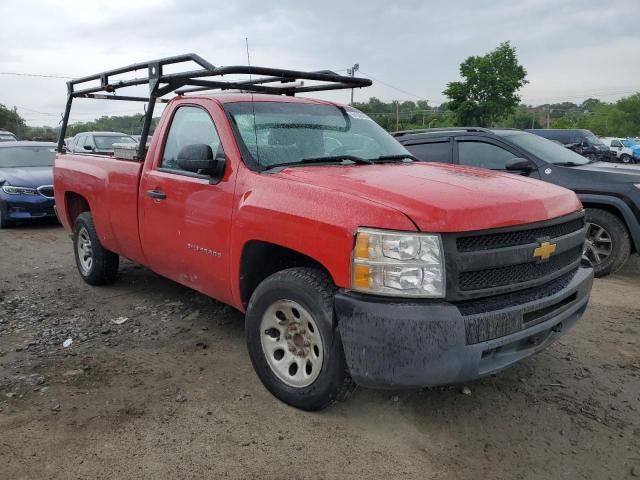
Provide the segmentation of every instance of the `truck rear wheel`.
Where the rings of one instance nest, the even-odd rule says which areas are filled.
[[[624,265],[630,256],[631,245],[629,234],[626,227],[619,217],[607,211],[596,208],[586,208],[587,233],[584,253],[594,265],[594,276],[601,277],[614,273]]]
[[[325,273],[313,268],[291,268],[273,274],[260,284],[251,297],[247,311],[245,325],[246,338],[251,361],[261,381],[272,394],[285,403],[304,410],[318,410],[326,407],[344,395],[351,383],[347,373],[343,350],[334,316],[333,299],[335,288],[331,280]]]
[[[88,212],[82,212],[77,218],[74,225],[73,240],[75,258],[77,267],[80,274],[84,281],[92,285],[103,285],[111,283],[116,280],[119,264],[119,255],[107,250],[101,245],[94,226],[91,214]]]

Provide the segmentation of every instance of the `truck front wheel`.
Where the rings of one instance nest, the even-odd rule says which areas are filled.
[[[333,303],[335,288],[330,278],[320,270],[309,268],[292,268],[275,273],[266,279],[257,287],[250,300],[246,315],[245,330],[248,348],[252,363],[261,381],[272,394],[285,403],[304,410],[318,410],[326,407],[345,394],[351,384],[347,374],[343,350],[334,316]]]
[[[74,225],[73,240],[75,258],[77,267],[80,274],[84,281],[92,285],[103,285],[111,283],[116,280],[119,264],[119,256],[111,251],[107,250],[101,245],[94,226],[91,214],[88,212],[82,212],[77,218]]]

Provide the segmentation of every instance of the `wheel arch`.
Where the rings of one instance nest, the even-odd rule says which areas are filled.
[[[316,268],[324,272],[335,282],[331,272],[322,263],[308,255],[284,246],[267,241],[257,240],[249,240],[244,244],[240,258],[239,285],[240,298],[244,308],[246,308],[253,293],[257,287],[264,279],[277,272],[288,268],[299,267],[307,267]]]
[[[91,211],[90,205],[87,199],[82,195],[71,191],[67,191],[64,197],[67,224],[72,228],[78,215],[84,212]]]
[[[621,219],[631,238],[632,253],[640,252],[640,225],[636,217],[630,207],[622,200],[618,198],[601,195],[581,194],[579,196],[584,208],[594,208],[604,210],[616,216]]]

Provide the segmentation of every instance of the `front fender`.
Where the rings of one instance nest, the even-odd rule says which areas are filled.
[[[246,171],[238,179],[237,191],[244,192],[236,196],[232,232],[232,249],[231,271],[234,279],[232,291],[237,306],[241,306],[240,279],[242,247],[249,241],[256,240],[278,245],[303,254],[321,264],[329,273],[338,287],[349,288],[351,259],[355,233],[358,227],[369,227],[416,232],[416,226],[408,217],[398,210],[349,194],[332,190],[325,186],[307,184],[268,174],[258,174]]]

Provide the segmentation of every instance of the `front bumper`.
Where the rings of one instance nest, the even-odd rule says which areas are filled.
[[[388,298],[372,297],[344,291],[336,295],[335,308],[347,363],[353,380],[359,385],[377,388],[405,388],[433,386],[467,381],[497,372],[545,348],[569,330],[583,314],[587,305],[593,280],[593,268],[584,259],[578,270],[549,284],[538,288],[505,295],[455,304],[439,300],[411,301],[395,301]]]
[[[10,220],[24,220],[40,218],[55,218],[56,216],[54,209],[55,200],[39,195],[3,195],[0,199],[0,207],[6,210],[7,215]]]

